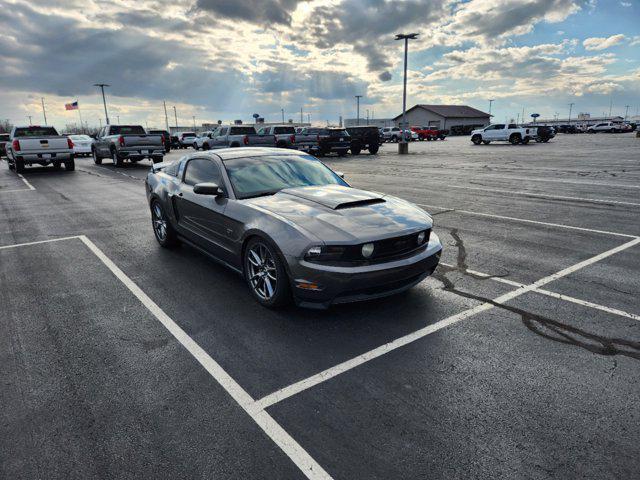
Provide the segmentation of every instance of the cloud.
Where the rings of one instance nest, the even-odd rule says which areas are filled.
[[[217,16],[253,23],[259,23],[270,22],[287,25],[291,23],[292,15],[297,6],[302,0],[196,0],[194,9],[213,13]]]
[[[617,34],[609,37],[594,37],[588,38],[583,41],[583,45],[586,50],[593,51],[599,51],[607,49],[621,43],[626,39],[625,35],[621,34]]]

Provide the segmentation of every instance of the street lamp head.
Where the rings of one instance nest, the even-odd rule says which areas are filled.
[[[94,84],[94,86],[99,87],[110,87],[110,85],[109,84],[97,83],[98,84]]]
[[[419,34],[417,33],[413,33],[409,34],[396,34],[395,36],[395,40],[412,39],[416,39]]]

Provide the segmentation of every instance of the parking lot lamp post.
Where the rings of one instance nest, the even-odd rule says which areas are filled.
[[[630,105],[626,105],[625,108],[625,112],[624,121],[626,121],[628,116],[628,112]]]
[[[194,131],[197,129],[196,125],[195,116],[192,116],[193,121]]]
[[[45,106],[44,97],[41,97],[42,109],[43,110],[44,124],[46,127],[47,123],[46,111]]]
[[[169,131],[169,127],[167,111],[166,106],[166,101],[163,100],[163,104],[165,117],[166,129],[168,133]]]
[[[176,132],[178,129],[178,124],[177,113],[175,105],[173,106],[175,122],[176,126]]]
[[[29,125],[32,125],[32,116],[30,115],[28,115],[29,121]]]
[[[416,39],[418,35],[417,33],[412,33],[410,34],[396,34],[395,40],[404,40],[404,70],[403,93],[403,104],[402,123],[401,130],[402,134],[400,143],[398,144],[399,148],[398,150],[399,154],[408,154],[408,145],[405,133],[406,123],[406,96],[407,74],[408,48],[408,39]]]
[[[361,95],[355,95],[357,106],[357,112],[356,125],[360,126],[359,125],[359,119],[360,121],[359,114],[359,108],[360,98],[363,96]]]
[[[492,104],[494,101],[494,99],[489,99],[489,116],[491,117],[492,108]]]
[[[569,111],[568,124],[571,125],[571,118],[572,108],[574,104],[575,103],[570,103],[569,106]]]
[[[285,121],[284,109],[281,109],[282,118],[282,122],[284,125]]]
[[[105,93],[104,92],[104,88],[111,86],[108,84],[99,83],[93,85],[101,88],[102,97],[105,114],[106,124],[109,125],[109,121],[106,103]]]

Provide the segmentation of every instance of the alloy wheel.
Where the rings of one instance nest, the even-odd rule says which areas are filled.
[[[247,253],[247,265],[248,277],[250,284],[257,296],[264,300],[270,300],[274,297],[277,287],[277,270],[273,256],[269,249],[262,243],[256,243],[251,247]]]
[[[153,216],[153,224],[154,232],[156,236],[161,242],[166,240],[167,236],[167,223],[164,218],[162,210],[159,204],[155,203],[152,208]]]

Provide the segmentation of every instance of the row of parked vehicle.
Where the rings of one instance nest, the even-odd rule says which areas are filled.
[[[419,141],[444,140],[449,133],[448,131],[426,126],[413,126],[408,129],[402,129],[399,127],[386,127],[380,128],[380,136],[383,141],[396,143],[402,140],[403,132],[406,141]]]
[[[474,130],[471,132],[471,142],[476,145],[484,144],[487,145],[495,141],[504,141],[516,145],[520,144],[525,145],[532,141],[542,143],[546,143],[556,135],[556,131],[553,127],[510,124],[493,124],[483,128]]]

